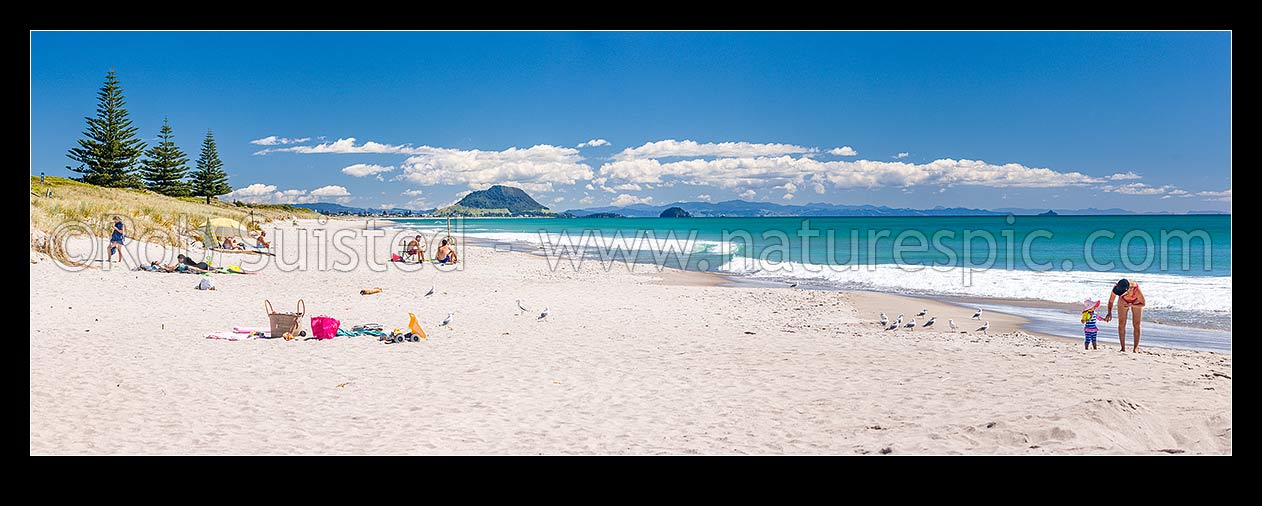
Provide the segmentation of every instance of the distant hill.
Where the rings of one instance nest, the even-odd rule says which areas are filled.
[[[611,206],[571,210],[567,212],[580,216],[593,213],[616,212],[631,217],[656,217],[669,208],[677,207],[695,217],[764,217],[787,216],[949,216],[1002,215],[1007,214],[1002,212],[965,208],[948,208],[938,207],[933,209],[921,210],[865,205],[846,205],[823,203],[812,203],[804,205],[787,205],[765,202],[751,202],[739,200],[731,200],[717,203],[701,202],[677,202],[667,205],[655,206],[644,204],[634,204],[624,207],[615,207]]]
[[[691,214],[679,207],[671,207],[664,210],[660,213],[659,217],[666,218],[684,218],[691,217]]]
[[[585,218],[625,218],[623,214],[608,212],[604,212],[602,213],[593,213],[588,215],[580,216],[578,217]]]
[[[557,216],[556,212],[551,210],[537,202],[524,191],[518,188],[499,185],[495,185],[485,190],[471,192],[454,205],[435,210],[433,216]]]
[[[832,204],[826,203],[811,203],[803,205],[787,205],[768,202],[751,202],[739,200],[730,200],[716,203],[702,202],[678,202],[657,206],[642,204],[634,204],[623,207],[610,206],[568,210],[568,212],[580,216],[596,213],[619,213],[629,217],[656,217],[669,208],[678,207],[696,217],[775,217],[850,216],[989,216],[1013,214],[1018,215],[1046,215],[1050,211],[1059,216],[1096,215],[1171,214],[1167,213],[1138,213],[1120,208],[1099,209],[1095,208],[1081,209],[1039,209],[1017,208],[981,209],[940,206],[928,209],[893,208],[885,206]],[[1210,211],[1190,211],[1185,214],[1231,214],[1226,212]]]

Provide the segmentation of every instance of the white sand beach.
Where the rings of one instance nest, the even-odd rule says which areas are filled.
[[[969,309],[937,303],[930,311],[940,317],[932,330],[883,331],[876,322],[879,307],[914,316],[924,300],[859,292],[720,286],[715,276],[641,267],[604,269],[595,261],[551,270],[543,256],[463,245],[463,270],[440,273],[432,264],[410,273],[392,265],[380,273],[363,264],[347,273],[312,265],[292,272],[272,263],[255,275],[215,275],[216,291],[194,290],[199,276],[99,269],[67,271],[46,258],[30,265],[30,454],[648,454],[1230,454],[1232,450],[1232,356],[1146,347],[1137,354],[1117,352],[1116,336],[1101,332],[1099,350],[1084,351],[1080,342],[1036,336],[1015,329],[1020,319],[990,314],[991,330],[981,335]],[[326,341],[267,339],[236,341],[205,339],[206,334],[239,326],[267,326],[263,300],[289,311],[301,297],[310,314],[336,317],[347,327],[368,322],[404,328],[409,310],[419,317],[430,338],[418,343],[383,344],[372,337],[340,337]],[[301,222],[304,229],[364,229],[363,221]],[[266,257],[221,255],[249,270]],[[296,233],[286,222],[268,229],[275,242]],[[382,237],[372,255],[383,260],[392,249]],[[948,316],[969,332],[948,332]],[[361,296],[358,290],[375,287],[382,293]],[[450,311],[454,313],[450,327],[438,326]],[[519,315],[517,298],[532,311]]]

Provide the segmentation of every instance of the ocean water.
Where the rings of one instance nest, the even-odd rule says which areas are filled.
[[[1159,317],[1163,325],[1185,326],[1226,333],[1229,343],[1231,326],[1231,217],[1227,215],[1128,215],[1114,216],[859,217],[762,218],[452,219],[453,235],[477,242],[503,243],[570,262],[636,262],[714,272],[737,278],[793,282],[817,288],[864,289],[910,294],[1001,299],[1073,303],[1089,297],[1107,300],[1111,286],[1121,277],[1141,284],[1148,303],[1145,317]],[[447,227],[446,219],[394,219],[396,227],[432,234]]]

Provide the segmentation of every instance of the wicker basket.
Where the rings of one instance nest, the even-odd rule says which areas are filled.
[[[265,308],[270,322],[271,338],[281,338],[286,332],[296,336],[301,328],[301,321],[305,312],[305,304],[303,300],[298,301],[296,313],[275,312],[269,301],[265,299]]]

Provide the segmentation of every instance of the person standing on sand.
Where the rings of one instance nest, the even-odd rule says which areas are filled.
[[[114,250],[118,250],[119,262],[123,261],[122,247],[125,239],[124,230],[124,224],[119,216],[113,216],[113,225],[107,255],[107,260],[112,262]]]
[[[1125,279],[1121,279],[1114,285],[1109,299],[1108,306],[1104,320],[1108,322],[1112,320],[1112,311],[1115,299],[1118,299],[1119,322],[1118,327],[1121,351],[1125,352],[1126,321],[1128,311],[1132,313],[1133,330],[1133,345],[1132,352],[1137,352],[1141,334],[1141,325],[1142,311],[1145,304],[1145,298],[1137,283],[1132,283]]]

